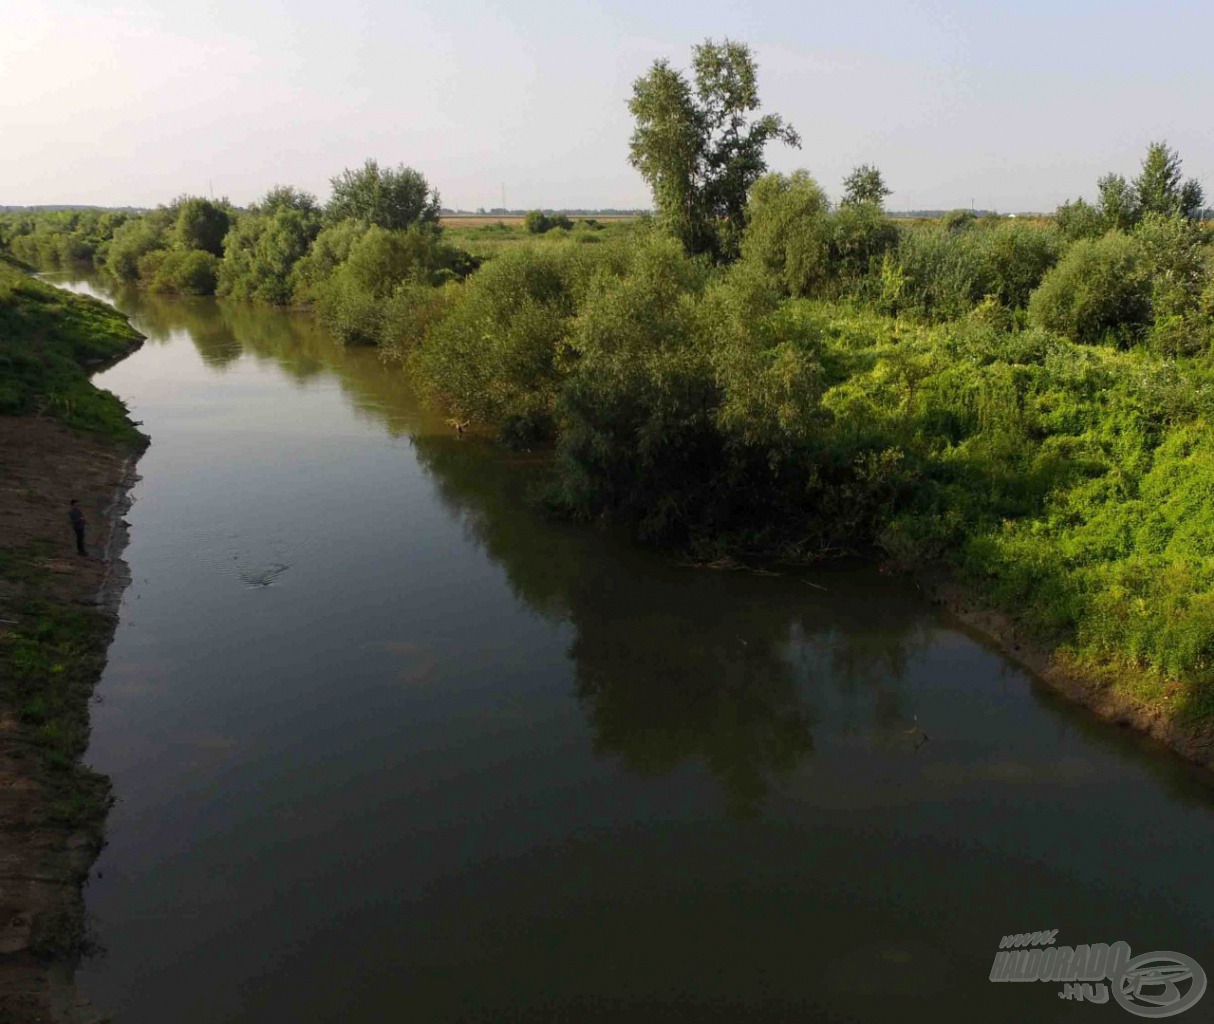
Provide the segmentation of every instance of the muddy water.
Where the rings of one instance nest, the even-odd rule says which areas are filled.
[[[1214,972],[1214,889],[1209,880],[1214,798],[1194,772],[1149,744],[1065,706],[920,599],[911,586],[858,566],[770,576],[692,570],[593,530],[546,522],[524,500],[538,469],[527,459],[453,436],[370,351],[342,351],[298,316],[202,301],[171,301],[115,295],[150,341],[104,377],[152,437],[131,511],[130,586],[95,712],[91,762],[113,777],[119,800],[87,900],[105,955],[81,971],[85,993],[124,1024],[308,1021],[1068,1021],[1132,1019],[1122,1008],[1060,1001],[1058,984],[992,984],[987,977],[1001,934],[1058,927],[1060,944],[1127,941],[1135,952],[1179,950]],[[1211,997],[1181,1020],[1211,1013]]]

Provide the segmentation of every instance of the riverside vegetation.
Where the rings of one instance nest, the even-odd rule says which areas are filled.
[[[1214,363],[1214,249],[1198,218],[1205,198],[1165,143],[1152,144],[1136,178],[1102,177],[1097,202],[1070,201],[1048,219],[977,218],[962,210],[931,223],[896,223],[882,208],[888,190],[877,168],[857,167],[835,204],[807,171],[767,175],[762,153],[771,142],[799,145],[799,136],[777,116],[760,116],[755,63],[743,44],[696,46],[691,76],[660,62],[634,84],[632,162],[652,186],[657,214],[621,225],[535,214],[522,226],[443,230],[438,195],[415,170],[367,165],[334,178],[330,204],[280,186],[251,209],[190,197],[142,216],[78,212],[4,217],[1,239],[14,254],[45,267],[86,258],[116,278],[155,289],[309,307],[345,341],[375,344],[453,416],[512,445],[553,447],[548,503],[565,515],[626,523],[640,537],[713,559],[729,553],[803,560],[846,549],[878,548],[903,567],[945,567],[992,607],[1007,611],[1031,635],[1131,696],[1194,728],[1214,715]]]

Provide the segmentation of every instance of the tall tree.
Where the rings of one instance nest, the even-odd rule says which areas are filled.
[[[416,223],[436,225],[439,217],[440,199],[438,191],[432,189],[421,173],[402,164],[394,169],[381,170],[376,160],[368,159],[361,169],[347,170],[331,179],[332,193],[326,212],[331,223],[348,218],[361,220],[390,230],[406,228]]]
[[[720,259],[735,256],[744,224],[747,195],[751,187],[766,171],[765,146],[774,139],[799,148],[799,135],[776,114],[753,117],[759,106],[756,64],[748,46],[726,39],[719,45],[710,40],[693,48],[693,83],[663,60],[656,61],[648,73],[634,82],[629,108],[637,124],[631,140],[630,161],[650,185],[660,217],[691,253],[709,253]]]
[[[1139,214],[1154,213],[1165,216],[1182,215],[1190,219],[1198,219],[1204,205],[1204,193],[1199,183],[1194,178],[1182,182],[1181,161],[1178,153],[1167,146],[1165,141],[1150,143],[1140,174],[1134,179],[1133,186]]]
[[[880,208],[883,204],[885,197],[892,194],[892,190],[888,188],[879,169],[869,164],[860,164],[844,180],[844,196],[842,202],[845,206],[874,205]]]

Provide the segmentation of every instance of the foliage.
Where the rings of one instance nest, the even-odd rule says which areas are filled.
[[[1055,221],[1061,234],[1066,241],[1071,242],[1083,238],[1091,238],[1098,237],[1106,231],[1106,225],[1101,210],[1081,199],[1064,202],[1055,212]]]
[[[1096,343],[1109,339],[1121,344],[1130,344],[1140,338],[1150,316],[1150,280],[1144,264],[1142,247],[1136,238],[1116,231],[1096,239],[1084,239],[1075,243],[1060,262],[1044,279],[1032,298],[1029,308],[1030,322],[1079,342]]]
[[[292,273],[320,231],[320,216],[315,207],[293,205],[289,198],[285,201],[271,192],[255,211],[239,217],[225,239],[224,258],[219,268],[217,293],[229,297],[281,305],[291,301],[293,289]]]
[[[319,214],[321,210],[316,198],[313,194],[289,185],[280,184],[272,187],[262,199],[255,205],[254,210],[263,214],[270,215],[282,210],[289,210],[304,214]]]
[[[561,389],[560,412],[563,428],[560,445],[562,502],[583,514],[609,514],[636,523],[643,537],[663,540],[682,539],[689,523],[713,498],[714,482],[709,473],[720,445],[711,421],[717,393],[711,366],[698,329],[696,299],[707,282],[704,267],[687,257],[676,241],[653,236],[629,250],[621,273],[595,276],[568,340],[577,364]]]
[[[568,216],[562,213],[550,215],[538,210],[532,210],[524,217],[524,227],[529,234],[543,234],[554,229],[569,230],[573,228],[573,223]]]
[[[615,247],[536,246],[511,249],[484,266],[465,285],[444,319],[433,327],[425,344],[416,352],[411,365],[430,389],[439,393],[456,418],[494,425],[502,437],[519,445],[552,435],[557,389],[574,356],[570,336],[579,298],[594,275],[608,273],[620,258]]]
[[[373,225],[351,242],[346,259],[313,291],[318,319],[337,336],[348,342],[378,343],[385,328],[386,301],[403,283],[432,286],[460,278],[472,268],[464,253],[445,243],[433,228],[415,226],[407,230],[389,231]]]
[[[108,248],[103,269],[120,280],[127,282],[137,281],[139,276],[139,261],[151,252],[168,247],[167,217],[160,215],[150,215],[127,221],[118,228]]]
[[[743,259],[760,267],[785,293],[797,296],[815,294],[829,276],[830,229],[827,222],[828,202],[824,192],[806,171],[798,171],[790,175],[772,174],[760,179],[751,190],[747,211],[748,227],[742,245]]]
[[[1195,179],[1182,180],[1181,161],[1177,152],[1169,148],[1164,141],[1150,144],[1139,175],[1134,181],[1133,188],[1139,218],[1151,214],[1162,217],[1180,216],[1192,220],[1198,219],[1205,204],[1204,190]]]
[[[630,146],[630,160],[653,190],[654,202],[665,225],[691,253],[728,258],[736,253],[744,226],[747,194],[766,169],[764,150],[773,139],[798,147],[799,135],[776,114],[752,118],[759,105],[756,64],[747,45],[727,40],[718,45],[709,40],[693,49],[694,86],[665,60],[655,62],[648,74],[635,81],[629,107],[636,124]]]
[[[368,224],[352,220],[343,220],[325,227],[317,235],[308,251],[296,262],[290,276],[291,291],[297,301],[306,302],[314,299],[316,290],[348,257],[353,246],[368,231]]]
[[[215,295],[220,260],[211,253],[200,249],[178,250],[157,250],[140,261],[139,268],[140,277],[151,291],[190,295]]]
[[[990,295],[1009,309],[1025,307],[1033,291],[1057,259],[1062,245],[1056,229],[1018,221],[999,220],[992,223],[955,222],[953,226],[914,228],[904,231],[892,261],[886,266],[880,301],[889,312],[908,313],[939,321],[962,317]]]
[[[231,223],[227,210],[212,201],[197,196],[179,199],[176,204],[176,215],[172,238],[174,247],[184,250],[199,250],[217,257],[222,257],[224,240]]]
[[[52,269],[93,261],[103,254],[118,227],[129,218],[125,212],[104,210],[53,210],[30,214],[16,214],[0,215],[0,246],[6,245],[13,254],[31,266]]]
[[[368,159],[363,167],[355,170],[347,169],[331,180],[332,194],[326,209],[326,217],[332,223],[347,219],[355,219],[390,230],[402,230],[416,224],[437,224],[440,206],[439,193],[431,188],[421,173],[402,164],[394,169],[380,169],[376,160]]]
[[[878,168],[868,164],[860,164],[844,180],[844,196],[841,204],[845,206],[870,205],[881,207],[886,197],[893,192],[888,188]]]

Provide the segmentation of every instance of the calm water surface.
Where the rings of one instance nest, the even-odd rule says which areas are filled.
[[[1057,984],[993,985],[986,978],[1001,934],[1058,927],[1060,943],[1128,941],[1135,951],[1181,950],[1214,972],[1213,797],[1194,772],[1146,742],[1088,718],[1037,689],[1023,673],[922,601],[911,585],[851,566],[772,576],[693,570],[594,530],[546,522],[525,501],[538,469],[528,458],[453,436],[370,351],[342,351],[300,316],[215,303],[110,295],[150,340],[100,381],[125,399],[152,438],[130,513],[132,577],[95,711],[90,762],[113,777],[118,800],[87,900],[105,955],[82,969],[84,991],[121,1024],[436,1021],[1130,1021],[1124,1009],[1060,1001]],[[1214,995],[1179,1020],[1211,1019]]]

